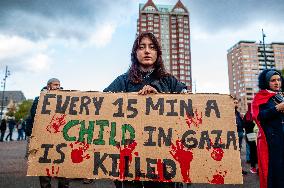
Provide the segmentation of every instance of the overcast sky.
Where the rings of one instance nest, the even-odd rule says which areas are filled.
[[[0,79],[4,77],[5,65],[9,67],[11,74],[7,79],[6,90],[22,90],[27,98],[34,98],[39,92],[49,78],[56,77],[60,79],[64,89],[68,89],[102,91],[115,78],[126,71],[130,64],[130,53],[135,37],[139,3],[145,3],[147,0],[119,0],[115,1],[97,0],[48,0],[44,1],[36,0],[0,0]],[[267,42],[284,42],[284,3],[280,0],[181,0],[190,12],[191,49],[192,55],[192,73],[197,92],[228,93],[228,75],[226,55],[228,49],[241,40],[248,40],[257,41],[261,40],[261,29],[263,28],[267,37],[265,38]],[[167,4],[174,5],[178,0],[152,0],[157,4]]]

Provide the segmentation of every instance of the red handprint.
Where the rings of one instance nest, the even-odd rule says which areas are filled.
[[[224,153],[223,149],[219,146],[219,147],[214,146],[210,138],[210,144],[213,148],[212,152],[211,153],[211,158],[215,160],[216,161],[221,161],[223,159]],[[222,144],[221,138],[220,140],[220,144]]]
[[[88,154],[84,155],[84,151],[85,152],[88,150],[89,146],[90,145],[84,142],[75,141],[74,146],[72,142],[70,145],[72,149],[71,154],[71,158],[73,163],[79,163],[83,162],[84,157],[85,159],[89,159],[90,157],[90,155]],[[76,145],[79,148],[75,148]],[[75,149],[72,148],[74,147]]]
[[[213,175],[213,179],[211,180],[209,180],[208,176],[207,178],[209,183],[214,184],[224,184],[224,177],[226,176],[227,172],[228,171],[222,171],[224,172],[218,171],[216,169],[216,173],[217,174]]]
[[[60,117],[56,117],[56,114],[54,114],[49,124],[47,125],[46,130],[51,133],[57,133],[61,131],[60,129],[59,131],[60,128],[66,124],[66,120],[65,119],[66,115],[64,114],[58,116]]]
[[[124,148],[121,148],[119,145],[117,146],[120,151],[120,155],[119,166],[120,179],[124,179],[125,177],[125,158],[128,157],[128,162],[127,166],[128,165],[132,162],[132,152],[136,149],[134,148],[138,145],[137,144],[134,140],[133,142],[129,144],[124,146]]]
[[[202,124],[202,113],[201,111],[199,116],[198,112],[197,109],[196,109],[193,116],[192,116],[187,113],[186,115],[186,119],[185,119],[188,126],[190,129],[191,124],[193,123],[194,126],[197,127],[201,124]]]
[[[171,144],[171,149],[170,153],[176,161],[178,161],[180,165],[181,173],[181,174],[183,178],[183,182],[187,183],[191,183],[190,176],[190,169],[191,161],[193,160],[193,156],[192,149],[186,149],[181,141],[177,140],[176,142],[176,146],[173,144]]]
[[[53,177],[58,175],[59,171],[59,167],[58,166],[56,170],[55,168],[57,167],[53,166],[50,168],[52,169],[46,168],[46,172],[47,176],[49,176]]]

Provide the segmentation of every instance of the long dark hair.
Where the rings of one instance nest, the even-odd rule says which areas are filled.
[[[141,69],[140,71],[139,66],[139,61],[138,61],[136,53],[140,43],[143,38],[148,38],[152,41],[155,48],[157,52],[157,59],[155,63],[154,64],[154,69],[153,73],[152,73],[155,78],[156,79],[160,79],[163,77],[171,75],[165,70],[164,64],[162,58],[162,53],[160,45],[157,39],[154,35],[153,33],[147,32],[143,32],[138,36],[134,42],[131,54],[131,65],[129,69],[129,80],[133,82],[134,83],[140,83],[143,81]]]

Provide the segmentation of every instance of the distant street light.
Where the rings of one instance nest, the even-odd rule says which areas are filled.
[[[8,70],[8,66],[6,66],[5,75],[3,79],[3,82],[1,82],[3,89],[2,94],[1,109],[0,120],[2,120],[3,111],[4,107],[4,96],[5,92],[6,80],[9,75],[10,77],[10,71]]]
[[[263,28],[262,31],[262,42],[264,53],[264,59],[265,65],[265,69],[267,69],[267,60],[266,55],[265,44],[265,40],[263,39],[267,36],[264,34]]]

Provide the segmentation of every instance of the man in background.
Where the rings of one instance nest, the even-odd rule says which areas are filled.
[[[239,106],[239,100],[235,98],[234,99],[235,110],[236,122],[238,135],[239,143],[240,152],[241,152],[242,144],[243,137],[244,133],[244,123],[240,113],[238,110]],[[242,170],[242,174],[245,175],[248,173],[244,170]]]
[[[36,97],[32,105],[30,113],[30,116],[27,122],[27,133],[29,133],[28,138],[28,145],[30,140],[29,138],[30,134],[31,136],[35,116],[38,103],[39,97]],[[58,90],[63,89],[60,87],[60,83],[59,79],[55,78],[52,78],[48,80],[47,84],[42,90],[42,91],[46,90],[50,91],[51,90]],[[41,188],[51,188],[51,177],[47,176],[39,176],[40,184]],[[69,186],[69,180],[66,178],[58,177],[58,188],[68,188]],[[27,150],[28,152],[28,147]]]

